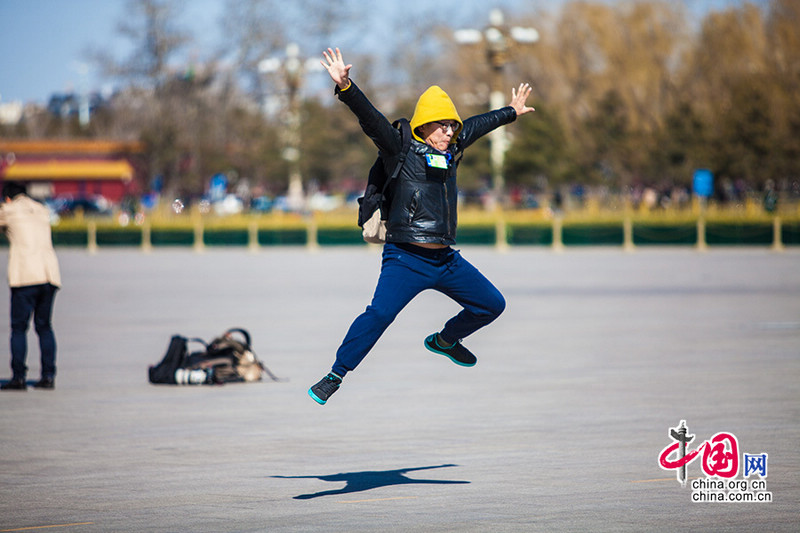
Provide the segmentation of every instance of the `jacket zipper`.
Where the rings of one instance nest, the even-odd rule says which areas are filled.
[[[408,214],[408,225],[412,224],[414,217],[419,201],[420,192],[417,188],[414,192]]]
[[[444,186],[444,201],[446,208],[446,217],[445,236],[449,236],[450,230],[450,208],[448,191],[447,182],[447,176],[443,184]]]

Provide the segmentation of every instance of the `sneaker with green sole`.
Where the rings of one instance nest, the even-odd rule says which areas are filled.
[[[332,394],[336,392],[342,383],[342,378],[333,373],[330,373],[309,389],[308,392],[309,396],[315,401],[321,405],[325,404]]]
[[[467,349],[458,341],[448,347],[443,346],[438,333],[433,333],[426,338],[424,342],[425,347],[430,351],[448,357],[454,363],[461,366],[470,367],[475,365],[477,361],[477,357]]]

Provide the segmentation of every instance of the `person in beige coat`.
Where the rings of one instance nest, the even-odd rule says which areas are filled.
[[[26,390],[27,332],[32,315],[35,330],[38,335],[41,355],[41,378],[33,387],[44,389],[53,389],[56,371],[56,342],[52,324],[53,305],[56,292],[61,285],[60,270],[52,242],[49,211],[45,206],[29,197],[24,185],[16,182],[5,182],[2,189],[3,203],[0,207],[0,225],[9,240],[8,279],[11,293],[10,318],[11,333],[10,338],[12,379],[0,387],[4,390]]]

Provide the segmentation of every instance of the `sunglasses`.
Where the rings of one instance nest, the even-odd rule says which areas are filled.
[[[459,124],[454,121],[435,121],[432,123],[437,125],[446,133],[448,129],[455,133],[458,128]]]

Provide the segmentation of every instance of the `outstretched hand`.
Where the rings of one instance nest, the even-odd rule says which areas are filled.
[[[323,51],[324,60],[320,63],[327,70],[331,78],[342,91],[350,85],[349,72],[353,64],[345,64],[339,48],[334,49],[328,48],[327,51]]]
[[[527,83],[522,83],[517,90],[512,87],[512,97],[511,102],[509,105],[514,108],[518,116],[535,111],[534,107],[529,107],[524,104],[532,91],[532,87]]]

